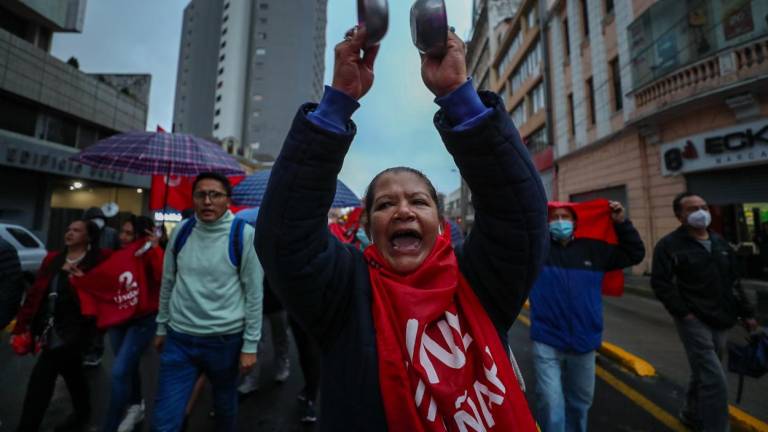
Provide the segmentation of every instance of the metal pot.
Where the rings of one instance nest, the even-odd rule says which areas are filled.
[[[365,45],[368,47],[378,44],[384,37],[388,28],[388,7],[387,0],[357,0],[358,22],[359,25],[364,25],[367,30],[367,37]]]
[[[418,49],[420,53],[431,56],[440,57],[445,53],[447,46],[447,38],[448,28],[446,7],[444,0],[416,0],[411,7],[411,32],[413,43]]]

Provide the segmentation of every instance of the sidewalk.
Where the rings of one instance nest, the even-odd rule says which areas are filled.
[[[764,326],[768,327],[768,281],[752,279],[743,279],[742,285],[747,296],[755,307],[757,319]],[[643,276],[625,274],[625,291],[630,294],[633,294],[653,299],[657,299],[651,287],[650,276],[641,275]]]
[[[679,386],[679,392],[676,396],[681,402],[688,381],[689,367],[684,350],[671,317],[654,295],[651,289],[648,277],[626,277],[626,294],[622,297],[604,297],[604,340],[616,345],[650,363],[658,374]],[[768,421],[768,406],[763,395],[768,394],[768,376],[758,380],[745,378],[743,401],[738,407],[764,422]],[[729,402],[734,406],[738,379],[737,375],[728,372]],[[746,331],[737,325],[730,331],[729,340],[740,341],[746,337]],[[753,294],[759,294],[761,298],[761,308],[765,309],[765,293],[753,290]],[[763,325],[767,324],[764,312],[760,318]]]

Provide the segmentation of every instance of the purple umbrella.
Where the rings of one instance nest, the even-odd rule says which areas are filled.
[[[103,139],[71,158],[75,161],[98,168],[144,175],[170,175],[193,176],[206,171],[212,171],[227,175],[240,175],[244,174],[237,161],[219,146],[189,134],[156,132],[129,132]]]
[[[141,175],[192,176],[208,171],[220,173],[224,175],[243,175],[244,171],[233,157],[228,154],[219,146],[189,134],[157,132],[130,132],[112,136],[102,140],[73,156],[72,160],[97,168],[137,174]],[[168,185],[166,181],[165,202],[167,202]]]

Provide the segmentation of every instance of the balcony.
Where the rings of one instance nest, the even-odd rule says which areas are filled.
[[[669,104],[768,75],[768,1],[756,0],[739,3],[737,7],[725,8],[720,0],[705,0],[687,3],[676,0],[664,0],[655,4],[629,26],[628,35],[632,60],[633,92],[637,109],[636,118]]]

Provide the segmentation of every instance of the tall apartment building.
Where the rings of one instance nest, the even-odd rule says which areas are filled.
[[[32,0],[0,1],[0,183],[6,185],[0,195],[0,222],[19,224],[28,228],[45,240],[49,249],[58,248],[61,243],[65,225],[74,217],[79,217],[85,208],[115,202],[125,211],[140,213],[145,209],[143,188],[150,186],[146,177],[95,169],[72,162],[69,157],[99,140],[119,132],[145,129],[151,76],[145,74],[131,75],[88,74],[79,70],[75,60],[65,63],[50,54],[51,40],[57,32],[82,32],[86,0],[66,0],[50,2]]]
[[[547,125],[547,76],[545,72],[546,36],[540,26],[542,10],[539,0],[476,0],[473,4],[473,29],[471,37],[467,44],[467,56],[468,70],[477,88],[481,90],[490,90],[499,94],[530,152],[541,175],[547,194],[551,196],[553,180],[553,153]],[[471,228],[474,214],[471,205],[471,192],[462,182],[458,207],[466,227]]]
[[[712,227],[734,245],[746,277],[768,278],[752,238],[761,223],[768,221],[768,2],[761,0],[560,0],[548,2],[547,24],[553,107],[557,199],[575,201],[604,197],[623,202],[650,251],[659,239],[680,225],[671,211],[673,196],[686,190],[699,194],[709,202],[713,217]],[[650,256],[633,270],[638,273],[650,271]]]
[[[179,59],[173,130],[218,140],[229,153],[245,158],[266,162],[276,159],[295,113],[302,102],[319,99],[323,91],[325,35],[327,0],[192,0],[185,10]]]

